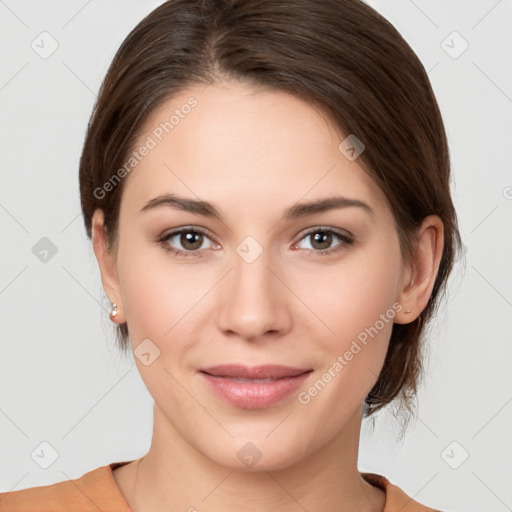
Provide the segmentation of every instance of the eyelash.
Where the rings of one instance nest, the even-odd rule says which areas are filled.
[[[322,250],[305,249],[310,255],[317,254],[315,255],[327,256],[344,250],[346,246],[350,246],[354,244],[355,240],[353,236],[349,236],[331,228],[319,226],[308,231],[301,237],[300,241],[301,241],[308,236],[318,232],[332,234],[344,241],[333,248]],[[158,243],[163,247],[166,252],[172,253],[176,256],[193,257],[201,257],[200,250],[192,251],[185,251],[169,247],[167,241],[172,238],[183,233],[197,233],[206,236],[207,238],[211,238],[206,231],[200,228],[194,228],[184,227],[167,234],[165,236],[158,238]]]

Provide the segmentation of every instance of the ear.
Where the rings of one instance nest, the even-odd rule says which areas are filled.
[[[91,231],[93,247],[98,263],[104,290],[111,302],[117,304],[117,314],[114,320],[117,323],[125,323],[124,311],[120,286],[116,268],[116,256],[114,252],[108,250],[103,210],[99,208],[93,212]]]
[[[421,313],[429,301],[437,275],[444,248],[444,228],[441,219],[435,215],[430,215],[424,219],[418,231],[415,252],[412,263],[404,274],[397,300],[403,307],[395,316],[394,323],[406,324],[415,320]]]

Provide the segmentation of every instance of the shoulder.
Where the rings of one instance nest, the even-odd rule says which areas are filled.
[[[371,484],[378,487],[384,491],[386,495],[385,507],[383,512],[442,512],[440,511],[429,507],[414,500],[396,485],[391,483],[386,477],[378,474],[361,472],[362,477]]]
[[[80,510],[80,512],[96,512],[100,510],[111,512],[131,512],[116,484],[111,471],[125,462],[122,463],[114,463],[96,468],[76,479],[66,480],[49,485],[33,487],[20,490],[0,493],[0,512],[68,512],[72,510]]]

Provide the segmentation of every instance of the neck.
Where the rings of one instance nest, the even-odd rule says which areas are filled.
[[[132,512],[180,510],[194,512],[205,509],[215,512],[224,512],[240,509],[248,512],[277,509],[284,512],[294,512],[300,509],[345,512],[356,510],[374,512],[383,510],[385,498],[384,492],[366,482],[358,471],[357,462],[361,420],[361,409],[354,414],[335,438],[315,451],[299,459],[296,463],[281,469],[243,471],[231,469],[214,462],[188,443],[179,433],[155,404],[152,445],[146,455],[133,463],[118,469],[115,478],[130,507]]]

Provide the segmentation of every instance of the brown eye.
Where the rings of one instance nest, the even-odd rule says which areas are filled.
[[[326,231],[320,231],[315,233],[314,233],[311,239],[312,241],[312,246],[316,249],[320,250],[324,250],[329,248],[332,242],[333,237],[332,234]]]
[[[203,240],[203,235],[200,233],[192,231],[183,231],[179,236],[179,241],[185,249],[192,250],[196,250],[200,248],[202,244]]]
[[[305,248],[310,254],[326,255],[341,251],[354,243],[354,238],[345,234],[336,231],[332,229],[316,228],[311,230],[304,235],[301,240],[310,240],[311,249]],[[333,243],[337,239],[342,241],[337,244],[333,247],[331,247]]]
[[[166,251],[175,253],[175,255],[192,256],[199,256],[203,249],[206,249],[203,247],[205,240],[211,240],[209,236],[203,230],[196,228],[183,228],[171,232],[159,239],[159,243],[163,246]],[[213,244],[212,242],[211,244],[208,248],[212,248]]]

